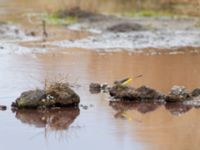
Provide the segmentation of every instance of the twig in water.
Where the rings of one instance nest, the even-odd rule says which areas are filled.
[[[46,21],[44,20],[42,20],[43,34],[43,41],[45,42],[48,36],[48,34],[46,28]]]

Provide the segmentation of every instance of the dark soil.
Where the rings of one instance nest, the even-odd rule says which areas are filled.
[[[140,31],[145,29],[143,26],[137,23],[120,23],[122,24],[117,24],[107,28],[107,31],[114,32],[127,32]]]
[[[61,10],[57,13],[58,17],[62,18],[69,17],[75,17],[81,21],[97,22],[100,21],[105,20],[107,17],[104,15],[92,12],[80,9],[80,7],[74,7],[74,8],[63,10]]]

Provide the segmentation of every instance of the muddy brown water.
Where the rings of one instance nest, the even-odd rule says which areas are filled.
[[[6,150],[17,149],[48,149],[75,149],[100,149],[104,148],[113,149],[160,149],[164,147],[164,149],[198,149],[199,137],[198,127],[200,122],[197,108],[188,109],[185,113],[179,113],[178,111],[181,107],[175,109],[178,113],[172,113],[164,106],[158,106],[155,107],[142,105],[138,108],[136,104],[131,107],[125,104],[125,109],[116,108],[110,105],[108,96],[105,94],[93,95],[89,93],[88,86],[90,82],[105,82],[112,83],[112,81],[128,76],[143,74],[143,77],[134,81],[132,85],[137,86],[145,84],[158,89],[166,93],[173,84],[184,85],[190,89],[200,86],[199,74],[200,72],[200,55],[191,53],[187,54],[146,56],[148,55],[131,55],[128,53],[111,53],[107,54],[81,50],[67,49],[65,54],[54,53],[50,53],[34,55],[8,55],[0,57],[1,64],[0,69],[0,77],[1,81],[0,90],[0,95],[1,103],[9,106],[22,91],[43,86],[43,81],[47,78],[58,78],[59,74],[66,77],[73,84],[75,89],[81,97],[81,104],[88,106],[87,110],[80,106],[80,110],[59,110],[54,113],[51,112],[47,113],[29,112],[27,111],[11,112],[10,106],[7,111],[0,112],[1,119],[0,130],[1,147]]]
[[[143,73],[143,77],[138,79],[133,82],[133,86],[147,85],[157,89],[165,93],[174,85],[185,85],[189,90],[200,86],[200,54],[191,52],[156,55],[140,54],[136,54],[125,52],[110,53],[90,51],[78,49],[63,49],[56,47],[53,51],[40,54],[12,54],[0,55],[0,104],[9,106],[7,111],[0,111],[0,149],[4,150],[23,149],[35,150],[36,149],[43,150],[86,149],[90,150],[95,149],[99,150],[103,149],[130,150],[134,149],[141,150],[149,150],[170,149],[174,150],[183,149],[199,149],[200,137],[199,129],[200,121],[199,115],[200,109],[196,108],[178,106],[165,106],[158,104],[140,104],[134,103],[130,104],[124,103],[110,103],[107,95],[103,93],[96,95],[90,94],[88,86],[92,82],[98,82],[102,83],[106,82],[110,84],[115,80],[130,76],[134,76]],[[53,110],[45,112],[41,111],[11,111],[10,104],[19,96],[22,91],[37,88],[42,88],[44,84],[44,79],[54,80],[64,78],[73,84],[73,89],[77,91],[81,98],[80,109],[69,109]],[[11,2],[8,4],[16,4]]]

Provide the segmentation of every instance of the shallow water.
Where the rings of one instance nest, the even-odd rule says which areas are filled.
[[[109,97],[103,93],[96,95],[90,94],[88,85],[92,82],[98,82],[102,83],[107,82],[111,85],[113,81],[129,76],[133,76],[143,74],[143,77],[138,79],[133,82],[133,86],[147,85],[157,89],[165,93],[174,85],[185,85],[189,90],[200,86],[200,55],[198,51],[175,53],[177,52],[154,55],[149,55],[149,53],[140,54],[136,54],[125,52],[113,52],[109,53],[103,52],[88,51],[79,49],[66,49],[54,47],[48,52],[37,54],[30,53],[18,54],[0,54],[0,104],[9,106],[6,111],[0,111],[0,140],[1,149],[5,150],[22,149],[28,149],[33,150],[38,149],[45,150],[84,149],[113,149],[120,150],[124,149],[129,150],[135,149],[140,150],[170,149],[174,150],[181,149],[199,149],[200,136],[198,128],[200,124],[199,114],[199,109],[194,107],[185,107],[177,105],[165,105],[155,104],[119,103],[109,102]],[[73,85],[73,89],[80,95],[81,99],[80,109],[70,109],[54,110],[46,112],[38,111],[22,111],[12,112],[10,106],[11,104],[23,91],[43,87],[45,79],[54,80],[59,80],[63,78],[66,79]],[[4,5],[0,6],[7,10],[12,9],[16,1],[4,1],[0,0]],[[47,47],[45,50],[51,48]]]
[[[0,136],[2,149],[9,150],[14,149],[45,149],[49,150],[57,148],[62,149],[78,149],[82,148],[87,149],[100,149],[104,148],[109,149],[160,149],[164,147],[164,149],[198,149],[199,137],[198,127],[200,121],[198,116],[199,110],[195,108],[191,108],[185,109],[180,106],[173,108],[165,106],[159,106],[141,104],[140,106],[133,104],[130,106],[126,103],[122,109],[120,104],[113,105],[109,103],[109,97],[105,94],[93,95],[89,93],[88,84],[93,81],[113,83],[112,81],[126,77],[127,75],[131,76],[143,73],[143,77],[134,81],[134,85],[137,86],[145,84],[154,87],[166,93],[173,84],[184,85],[190,89],[200,86],[199,72],[200,55],[191,53],[185,54],[145,56],[147,55],[131,55],[128,53],[110,53],[108,54],[77,50],[65,50],[66,54],[52,53],[33,55],[5,55],[1,57],[0,76],[1,81],[0,90],[0,95],[1,103],[10,106],[11,102],[15,100],[22,91],[38,87],[42,87],[45,78],[52,79],[60,78],[59,75],[68,79],[74,86],[74,88],[80,96],[82,105],[87,105],[89,109],[84,109],[80,106],[80,110],[68,110],[45,113],[31,112],[11,112],[10,107],[5,112],[0,112],[1,118],[0,130],[2,134]]]

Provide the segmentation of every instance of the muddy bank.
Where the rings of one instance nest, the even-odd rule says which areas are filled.
[[[84,11],[79,8],[74,8],[70,10],[58,12],[58,16],[61,18],[70,17],[78,18],[78,23],[67,25],[65,29],[71,31],[64,34],[64,32],[49,31],[52,30],[56,30],[47,25],[47,31],[50,36],[48,38],[46,42],[42,42],[42,26],[35,31],[30,30],[24,31],[19,26],[2,23],[0,26],[0,32],[2,33],[0,36],[0,53],[17,53],[21,54],[26,53],[41,53],[50,51],[49,47],[55,46],[63,48],[78,48],[96,51],[105,52],[125,51],[134,52],[143,52],[147,49],[153,49],[156,51],[170,50],[175,51],[181,47],[200,47],[200,30],[195,26],[196,22],[196,18],[178,18],[162,17],[156,18],[152,17],[148,18],[144,17],[123,17],[100,14]],[[18,42],[22,43],[23,46],[19,46]],[[74,35],[78,35],[75,38]]]
[[[95,49],[107,51],[109,52],[121,50],[127,50],[133,52],[137,52],[137,49],[152,48],[160,48],[158,49],[167,48],[174,48],[191,46],[195,47],[199,47],[200,43],[198,39],[200,38],[200,30],[196,26],[197,18],[180,18],[160,17],[154,18],[156,17],[126,17],[112,16],[93,13],[86,12],[79,9],[73,9],[71,13],[71,11],[62,12],[66,15],[61,16],[77,16],[80,18],[79,23],[74,24],[66,27],[72,30],[90,31],[95,34],[79,40],[66,40],[53,42],[46,44],[54,45],[67,48],[80,48],[93,50]]]
[[[38,89],[34,90],[26,91],[21,94],[19,98],[17,98],[15,102],[12,103],[12,107],[18,109],[28,108],[31,109],[42,109],[51,108],[70,107],[77,107],[80,101],[80,99],[78,95],[70,88],[68,83],[54,83],[49,86],[44,90]]]
[[[84,10],[78,7],[74,7],[74,8],[58,11],[57,16],[61,18],[74,17],[78,19],[78,24],[80,27],[76,29],[84,29],[86,30],[90,28],[102,31],[106,31],[110,28],[115,29],[127,29],[127,31],[132,31],[133,28],[129,28],[130,26],[135,27],[133,31],[138,31],[142,29],[143,26],[145,30],[145,28],[150,30],[155,29],[159,30],[160,29],[177,29],[181,30],[192,29],[196,28],[196,24],[198,20],[197,21],[195,17],[168,17],[164,16],[150,17],[134,17],[118,16],[114,15],[102,14]],[[76,23],[75,25],[71,25],[72,28],[78,25]],[[115,31],[117,32],[121,30],[109,30],[112,31],[110,32]]]
[[[151,17],[124,17],[101,14],[84,11],[79,8],[74,8],[58,12],[58,17],[62,18],[71,17],[78,18],[78,22],[71,25],[67,25],[65,29],[71,31],[64,33],[64,31],[58,33],[55,28],[51,28],[51,25],[47,25],[46,29],[49,36],[46,42],[42,42],[42,24],[34,31],[31,29],[23,29],[19,26],[5,23],[0,23],[0,54],[17,53],[21,54],[26,53],[41,53],[50,51],[48,47],[57,46],[55,47],[74,48],[78,48],[96,51],[105,52],[125,51],[134,52],[144,52],[145,50],[150,48],[156,50],[170,50],[175,51],[181,47],[200,47],[200,30],[196,26],[196,18],[189,18]],[[21,46],[17,43],[23,43]],[[75,38],[74,35],[78,35]],[[58,26],[57,28],[62,28]]]
[[[81,48],[91,50],[95,50],[111,52],[120,51],[124,51],[136,52],[140,49],[150,48],[161,49],[170,49],[175,50],[175,48],[182,47],[186,47],[190,46],[195,47],[199,47],[200,43],[198,39],[200,38],[200,30],[196,29],[188,30],[176,30],[170,29],[172,30],[157,30],[151,31],[145,30],[147,31],[127,32],[126,33],[122,32],[114,33],[110,32],[106,32],[99,34],[98,34],[79,40],[68,41],[68,40],[64,41],[60,41],[49,43],[47,44],[68,48]],[[127,30],[125,29],[119,29],[122,30]]]
[[[91,22],[89,23],[95,22],[104,21],[108,20],[112,18],[113,18],[115,17],[104,15],[102,14],[89,11],[83,10],[79,7],[73,7],[70,9],[59,10],[56,14],[57,17],[60,18],[66,18],[68,17],[77,18],[79,22],[87,22],[85,23]]]
[[[40,39],[40,37],[35,35],[32,31],[28,30],[26,31],[19,25],[2,22],[0,22],[0,54],[20,54],[31,53],[35,51],[36,52],[40,51],[36,48],[34,49],[26,48],[28,47],[23,47],[19,45],[19,42],[34,41]],[[42,52],[43,52],[43,50],[39,50]]]

